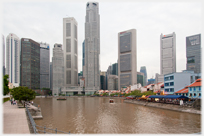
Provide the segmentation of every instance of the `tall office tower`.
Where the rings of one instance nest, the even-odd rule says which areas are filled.
[[[198,35],[194,35],[192,36],[186,37],[186,59],[187,57],[186,69],[189,70],[194,71],[196,73],[201,73],[201,34],[196,34]]]
[[[65,74],[64,83],[64,87],[75,86],[79,85],[78,84],[78,46],[77,48],[78,43],[77,32],[77,27],[78,25],[76,21],[73,17],[68,17],[70,18],[63,18],[63,40],[64,62],[64,76]]]
[[[62,46],[61,44],[55,44],[53,49],[52,66],[52,77],[53,81],[52,82],[52,86],[53,90],[52,91],[52,95],[59,95],[60,92],[61,94],[61,88],[63,87],[64,83],[64,57],[63,53]],[[65,76],[66,78],[66,75]]]
[[[118,84],[118,88],[119,90],[123,87],[137,84],[137,76],[136,78],[137,72],[137,58],[136,51],[137,53],[136,44],[136,29],[133,29],[129,30],[118,33],[118,79],[119,77]]]
[[[20,82],[21,86],[26,86],[31,89],[40,89],[40,44],[36,42],[31,39],[23,38],[21,38],[21,65],[20,72],[21,78]]]
[[[145,83],[144,77],[144,73],[140,72],[137,72],[137,83],[140,83],[143,87],[144,85],[144,81]]]
[[[18,87],[20,83],[20,41],[19,39],[15,34],[11,33],[7,36],[6,41],[6,74],[10,75],[9,76],[9,82],[14,83],[12,84],[16,87]]]
[[[106,90],[107,89],[106,86],[106,72],[100,72],[100,89],[102,90]]]
[[[40,44],[40,88],[50,88],[50,82],[49,84],[50,76],[49,74],[50,70],[50,53],[49,44],[43,43],[42,42],[38,44]]]
[[[112,75],[118,75],[118,63],[114,63],[113,65],[112,63]]]
[[[53,90],[52,86],[53,82],[52,84],[53,80],[52,72],[53,74],[52,69],[52,62],[50,62],[50,74],[49,72],[50,76],[50,90]]]
[[[85,86],[86,90],[91,90],[95,91],[100,89],[100,47],[100,23],[99,6],[98,2],[88,2],[86,6],[85,29],[85,65],[84,70],[85,82]]]
[[[2,35],[2,40],[3,52],[2,50],[3,54],[2,52],[3,58],[2,56],[3,62],[3,77],[5,74],[5,46],[4,35]]]
[[[143,73],[144,73],[144,81],[143,86],[146,86],[147,84],[147,75],[146,66],[142,66],[140,69],[140,72]]]
[[[161,54],[160,59],[160,74],[167,74],[176,72],[176,35],[174,31],[172,34],[169,34],[165,35],[161,34],[160,39],[160,56]]]
[[[82,71],[84,71],[85,61],[85,39],[84,42],[82,44]],[[84,77],[83,74],[82,76]]]

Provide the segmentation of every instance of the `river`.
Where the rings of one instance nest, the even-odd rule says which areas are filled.
[[[73,134],[189,134],[201,132],[201,115],[193,114],[161,109],[158,108],[148,107],[123,102],[123,98],[113,98],[115,103],[109,103],[109,98],[97,97],[67,97],[67,100],[58,100],[55,98],[37,98],[33,101],[41,107],[43,119],[35,120],[36,125],[43,126],[54,129],[56,128],[62,131],[69,132],[69,131]]]

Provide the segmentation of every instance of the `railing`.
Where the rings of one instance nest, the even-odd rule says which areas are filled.
[[[36,125],[34,120],[31,114],[30,115],[30,111],[28,109],[27,104],[25,104],[26,108],[26,111],[28,115],[30,121],[34,134],[39,134],[40,132],[48,134],[55,134],[53,133],[58,134],[56,133],[70,134],[70,130],[69,132],[66,132],[62,131],[56,129],[58,128],[54,129],[46,128],[46,126],[43,127],[41,126]],[[34,105],[36,105],[35,103]],[[38,126],[38,130],[37,128]],[[42,127],[42,131],[41,129]]]

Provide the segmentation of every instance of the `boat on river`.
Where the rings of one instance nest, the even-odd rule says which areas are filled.
[[[66,100],[66,98],[62,98],[61,97],[57,98],[57,100]]]
[[[114,102],[112,98],[111,100],[110,98],[109,103],[113,103]]]

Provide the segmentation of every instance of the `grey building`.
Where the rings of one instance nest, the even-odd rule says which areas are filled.
[[[133,85],[137,84],[137,63],[137,58],[136,51],[137,53],[136,46],[136,29],[133,29],[129,30],[118,33],[118,78],[119,76],[118,85],[118,89],[122,89],[121,88],[126,86]]]
[[[145,82],[144,77],[144,73],[140,72],[137,72],[137,83],[139,83],[143,86],[145,86],[144,83]]]
[[[61,88],[63,87],[64,83],[64,57],[63,53],[62,46],[61,44],[55,44],[53,50],[52,65],[52,75],[53,79],[52,84],[53,88],[52,93],[54,95],[59,95],[61,92]]]
[[[163,35],[162,33],[160,36],[160,74],[162,75],[176,72],[176,35],[174,31],[172,34]]]
[[[195,35],[186,37],[186,60],[187,58],[186,68],[187,70],[191,70],[195,72],[196,73],[201,73],[201,34],[199,34]]]
[[[94,91],[98,91],[100,88],[100,63],[99,59],[100,55],[100,22],[99,7],[99,3],[97,2],[89,2],[86,4],[86,8],[85,27],[85,65],[83,71],[85,79],[85,90],[87,90],[86,94],[87,92],[88,94],[88,89],[90,94],[94,92]]]
[[[40,89],[40,44],[33,40],[32,39],[22,38],[21,41],[21,57],[20,62],[21,60],[20,75],[20,86],[25,86],[31,89]]]
[[[3,54],[2,52],[3,58],[2,56],[3,60],[3,77],[5,74],[5,44],[4,35],[2,35],[2,40],[3,52],[2,50]]]
[[[49,72],[50,76],[50,90],[53,90],[52,84],[54,83],[52,83],[53,81],[52,68],[52,62],[50,62],[50,74]]]
[[[6,41],[6,74],[10,75],[9,76],[9,81],[11,84],[12,82],[15,87],[18,87],[20,83],[20,49],[21,51],[20,45],[20,41],[18,36],[12,33],[11,33],[7,36]]]
[[[108,75],[108,90],[118,90],[118,86],[117,88],[118,82],[117,84],[118,80],[118,76],[116,75]]]
[[[118,75],[118,63],[114,63],[113,65],[112,63],[112,73],[111,71],[112,75]]]
[[[144,81],[143,86],[146,86],[147,84],[147,75],[146,66],[142,66],[140,69],[140,72],[143,73],[144,73]]]
[[[160,82],[164,82],[164,75],[162,74],[163,75],[156,73],[155,76],[155,84],[159,83]]]
[[[76,19],[72,17],[67,17],[69,18],[63,18],[63,40],[64,62],[64,76],[65,74],[64,83],[64,87],[75,86],[79,85],[78,84],[78,42],[77,31],[77,27],[78,25]]]
[[[106,73],[108,72],[100,72],[100,89],[103,90],[107,90],[106,85]]]
[[[40,44],[40,86],[41,90],[43,88],[50,88],[50,74],[49,76],[50,70],[50,51],[49,44],[43,43],[42,42],[38,44]]]

